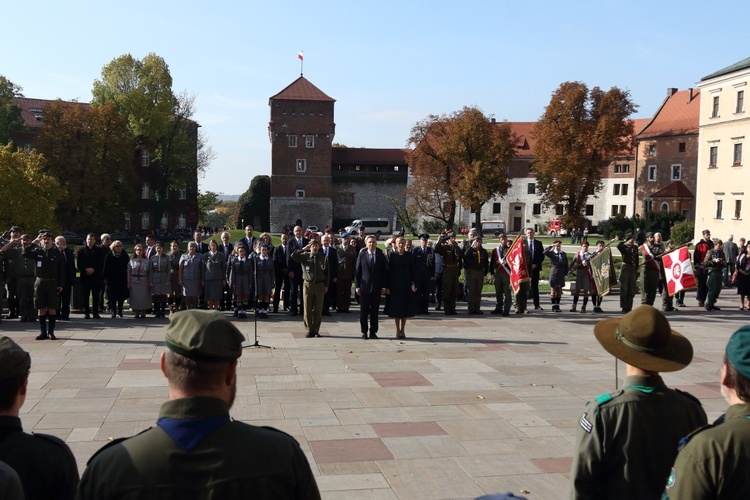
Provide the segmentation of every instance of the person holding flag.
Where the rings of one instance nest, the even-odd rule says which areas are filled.
[[[516,309],[515,314],[527,314],[527,303],[530,286],[530,282],[532,278],[529,267],[531,260],[531,255],[524,240],[519,233],[511,245],[507,255],[507,261],[510,271],[510,276],[509,281],[516,298],[515,303]]]
[[[670,312],[675,310],[673,303],[673,298],[669,292],[665,269],[664,262],[664,257],[675,250],[675,245],[673,239],[666,240],[666,247],[663,255],[658,260],[662,275],[662,284],[663,288],[662,297],[662,310],[665,312]]]
[[[642,261],[643,270],[640,277],[641,297],[641,303],[653,306],[661,275],[659,263],[657,259],[664,251],[663,244],[655,242],[655,237],[651,231],[646,234],[646,242],[640,245],[640,252],[643,257],[643,263]]]
[[[706,311],[721,310],[715,304],[721,291],[723,270],[726,265],[726,260],[723,248],[723,241],[717,238],[713,238],[713,248],[707,252],[703,262],[703,266],[707,273],[707,281],[706,279],[707,291],[705,305]]]
[[[490,259],[490,272],[494,277],[494,282],[496,297],[496,306],[491,314],[500,314],[505,317],[509,316],[513,298],[510,283],[510,277],[511,271],[506,260],[510,245],[506,234],[502,232],[499,236],[500,245],[493,250]]]

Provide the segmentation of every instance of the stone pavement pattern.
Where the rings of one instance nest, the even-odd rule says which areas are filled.
[[[509,491],[535,499],[566,499],[569,472],[579,418],[586,399],[615,389],[615,362],[593,338],[592,327],[600,319],[616,314],[544,313],[510,316],[467,316],[462,302],[457,318],[435,313],[408,321],[405,340],[396,340],[392,321],[381,315],[380,340],[361,340],[357,312],[324,317],[320,339],[305,339],[302,322],[281,314],[256,324],[260,342],[274,348],[246,348],[238,369],[238,397],[230,414],[236,419],[256,425],[271,425],[293,435],[304,449],[325,499],[472,498],[487,493]],[[89,457],[109,439],[132,435],[152,426],[167,395],[166,381],[158,368],[167,320],[131,318],[88,321],[78,319],[60,324],[57,341],[35,341],[36,327],[9,321],[0,322],[0,332],[15,339],[32,354],[30,390],[21,414],[25,430],[55,434],[70,444],[82,472]],[[669,314],[672,327],[688,336],[696,349],[693,363],[684,371],[664,375],[668,385],[688,391],[700,398],[712,422],[726,408],[718,386],[719,369],[726,340],[750,315],[737,311],[734,290],[725,290],[718,304],[725,310],[709,314],[694,306]],[[254,324],[249,320],[237,323],[252,344]],[[606,297],[604,311],[617,311],[618,297]],[[484,299],[486,313],[495,305]]]

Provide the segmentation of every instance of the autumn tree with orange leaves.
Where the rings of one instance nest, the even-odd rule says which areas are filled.
[[[407,143],[414,148],[407,159],[413,178],[406,191],[407,207],[419,215],[443,221],[450,228],[454,227],[458,202],[470,208],[476,215],[476,226],[481,224],[481,207],[494,197],[504,195],[510,186],[507,167],[515,155],[515,142],[508,123],[497,123],[476,107],[466,107],[449,115],[431,115],[415,124]]]
[[[537,140],[533,168],[543,204],[547,206],[564,205],[562,224],[568,227],[582,227],[585,219],[585,207],[589,196],[602,189],[602,170],[617,156],[629,153],[634,146],[633,121],[629,118],[638,106],[631,101],[629,92],[614,87],[605,92],[597,86],[589,90],[585,84],[580,82],[564,82],[552,95],[551,101],[534,129],[534,134]]]

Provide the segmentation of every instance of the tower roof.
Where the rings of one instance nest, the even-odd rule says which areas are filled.
[[[302,76],[301,76],[290,84],[280,92],[270,98],[269,100],[291,100],[314,101],[326,101],[335,102],[335,99],[331,98]]]

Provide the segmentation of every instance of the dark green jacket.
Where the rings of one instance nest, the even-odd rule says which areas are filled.
[[[633,499],[644,500],[660,498],[666,480],[677,453],[679,441],[695,429],[706,424],[706,415],[698,400],[686,393],[667,388],[660,376],[626,376],[624,389],[616,392],[599,396],[587,404],[580,421],[570,480],[572,499]]]
[[[320,495],[308,462],[298,443],[289,435],[270,427],[257,427],[236,421],[228,421],[204,437],[186,452],[160,427],[152,428],[133,437],[108,445],[92,457],[82,477],[76,499],[117,499],[161,500],[266,498],[271,499],[319,499]],[[197,397],[168,401],[161,406],[160,418],[186,420],[210,419],[228,416],[228,408],[222,400],[206,397]]]
[[[738,404],[729,407],[725,417],[724,423],[703,429],[693,434],[688,442],[678,455],[662,499],[746,499],[750,497],[750,404]]]

